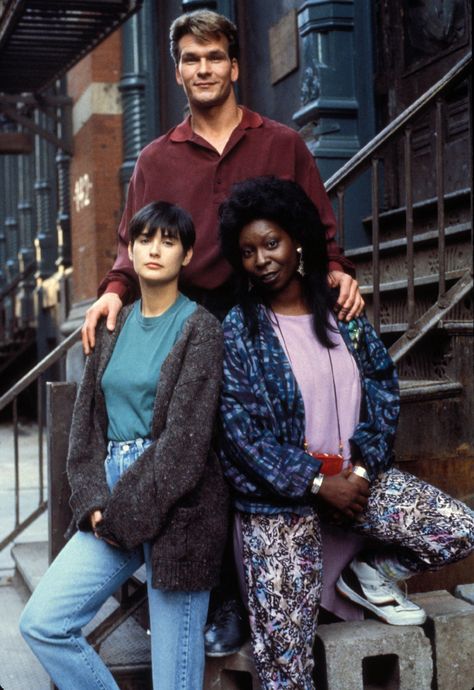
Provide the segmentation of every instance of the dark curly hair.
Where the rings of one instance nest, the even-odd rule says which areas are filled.
[[[242,227],[256,220],[266,220],[274,222],[302,247],[302,257],[304,272],[302,282],[305,296],[313,314],[314,330],[317,338],[324,345],[331,348],[333,344],[328,333],[335,330],[328,318],[328,311],[334,307],[337,297],[327,284],[328,257],[325,230],[317,209],[300,186],[294,181],[280,179],[273,176],[255,177],[236,184],[232,188],[230,197],[222,203],[219,209],[220,233],[222,253],[234,269],[237,277],[237,301],[242,307],[245,320],[251,332],[255,333],[257,326],[256,311],[258,303],[267,304],[268,298],[264,291],[258,286],[249,291],[248,286],[248,277],[243,268],[239,239]]]

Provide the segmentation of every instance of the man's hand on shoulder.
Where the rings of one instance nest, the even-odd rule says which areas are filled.
[[[89,355],[95,344],[95,336],[97,324],[101,317],[107,317],[106,325],[108,330],[113,331],[115,328],[117,317],[123,305],[122,301],[117,294],[111,292],[105,293],[87,310],[85,320],[82,329],[82,342],[85,355]]]
[[[333,288],[339,287],[339,296],[335,308],[338,318],[348,322],[352,319],[359,316],[365,307],[365,303],[359,290],[358,282],[348,274],[341,271],[334,270],[329,272],[328,279],[329,286]]]

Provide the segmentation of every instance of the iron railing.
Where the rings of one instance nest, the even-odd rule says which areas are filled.
[[[374,327],[380,332],[380,294],[381,290],[380,271],[380,164],[382,151],[390,144],[403,138],[404,144],[405,208],[406,242],[407,294],[408,329],[389,349],[396,362],[421,338],[442,319],[446,312],[468,293],[472,286],[472,273],[469,269],[460,277],[455,287],[446,292],[446,238],[444,172],[445,135],[443,124],[443,115],[446,96],[463,80],[467,78],[472,69],[472,54],[468,53],[451,70],[381,131],[330,178],[326,182],[325,186],[329,195],[336,198],[338,213],[338,238],[340,246],[344,246],[344,199],[347,188],[364,171],[371,169],[372,201],[372,302]],[[419,116],[427,112],[430,108],[436,108],[435,154],[436,195],[438,232],[438,255],[439,277],[438,300],[434,303],[429,315],[415,319],[415,250],[413,212],[414,208],[412,174],[412,125]],[[469,187],[472,191],[472,160]],[[471,123],[469,123],[469,139],[472,139]]]
[[[47,509],[48,505],[45,495],[44,448],[44,409],[45,389],[44,374],[64,357],[71,346],[79,340],[81,328],[78,328],[4,394],[0,398],[0,412],[12,405],[14,464],[14,488],[15,512],[13,529],[0,540],[0,551],[13,542],[13,540],[36,520]],[[25,518],[20,519],[21,502],[19,438],[18,398],[22,393],[35,384],[37,385],[37,395],[38,459],[37,463],[38,475],[38,503],[34,510]]]

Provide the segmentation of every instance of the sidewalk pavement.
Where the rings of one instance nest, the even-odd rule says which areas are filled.
[[[19,459],[20,513],[20,522],[38,507],[39,501],[39,441],[37,424],[20,424],[19,433]],[[0,541],[15,527],[15,480],[13,424],[3,423],[0,426]],[[15,539],[15,543],[47,540],[47,511]],[[13,574],[14,565],[10,553],[11,547],[7,546],[0,553],[0,579]],[[47,499],[47,473],[46,438],[44,434],[43,442],[44,454],[44,499]]]

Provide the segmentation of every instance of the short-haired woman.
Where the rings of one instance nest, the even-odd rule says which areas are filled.
[[[46,572],[25,608],[20,625],[23,635],[59,690],[119,690],[111,673],[81,633],[105,601],[145,562],[146,566],[151,634],[153,687],[162,690],[196,690],[202,687],[204,667],[204,630],[210,589],[218,582],[221,556],[226,536],[227,492],[218,459],[211,446],[222,369],[222,333],[218,320],[177,291],[180,268],[191,261],[195,234],[191,218],[183,209],[165,202],[153,202],[137,213],[131,221],[129,253],[141,286],[141,299],[123,310],[113,334],[101,323],[93,353],[88,357],[73,414],[67,467],[76,532]]]

